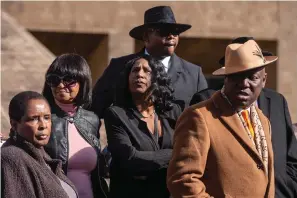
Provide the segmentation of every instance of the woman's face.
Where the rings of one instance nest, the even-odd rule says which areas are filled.
[[[51,75],[47,80],[49,85],[50,85],[52,93],[55,99],[59,102],[64,104],[68,104],[73,103],[79,92],[80,86],[79,82],[78,81],[67,76],[62,77],[53,75]]]
[[[138,60],[137,60],[133,66],[132,65],[131,71],[129,75],[129,89],[132,95],[135,94],[144,94],[148,89],[151,85],[151,75],[152,71],[148,63],[148,61],[142,58]]]
[[[51,113],[50,108],[48,104],[45,100],[41,99],[33,99],[28,102],[26,111],[25,113],[19,122],[17,121],[13,121],[12,119],[12,126],[19,134],[21,136],[38,147],[40,147],[44,146],[48,143],[51,132]]]

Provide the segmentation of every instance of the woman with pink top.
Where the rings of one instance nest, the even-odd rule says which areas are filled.
[[[43,94],[49,102],[52,112],[52,133],[49,142],[45,148],[46,152],[53,158],[62,160],[63,164],[63,169],[68,178],[71,180],[77,189],[80,198],[95,198],[107,197],[107,187],[99,173],[99,161],[100,151],[99,132],[100,122],[97,116],[92,112],[85,110],[91,102],[91,86],[92,86],[90,69],[85,59],[77,54],[64,54],[57,57],[50,66],[46,73],[46,79],[43,90]]]

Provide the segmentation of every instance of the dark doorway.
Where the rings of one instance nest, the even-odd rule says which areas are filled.
[[[69,32],[56,32],[34,31],[30,31],[36,38],[56,56],[60,55],[64,53],[76,53],[84,57],[87,61],[91,69],[92,75],[93,85],[99,77],[100,77],[108,63],[108,35],[98,34],[77,33]]]

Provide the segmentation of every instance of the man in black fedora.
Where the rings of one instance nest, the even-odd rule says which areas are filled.
[[[174,90],[174,95],[176,100],[183,101],[187,107],[191,98],[196,92],[207,88],[207,83],[200,67],[188,62],[177,56],[174,52],[178,44],[179,38],[179,34],[191,28],[192,25],[176,23],[174,15],[170,7],[168,6],[158,6],[147,10],[144,15],[144,24],[133,28],[128,34],[135,39],[142,40],[145,47],[140,52],[117,58],[113,58],[101,77],[99,78],[94,87],[93,92],[93,100],[91,110],[94,111],[101,119],[103,116],[104,110],[112,104],[115,100],[115,95],[114,88],[120,73],[124,68],[125,64],[136,57],[140,54],[148,54],[160,60],[163,64],[167,72],[171,79]]]
[[[297,197],[297,141],[294,135],[290,114],[288,109],[287,102],[283,95],[273,90],[267,88],[263,88],[258,98],[257,103],[258,106],[269,120],[271,124],[272,136],[272,142],[274,154],[275,187],[275,198],[293,198]],[[221,87],[205,89],[195,94],[191,100],[191,104],[195,104],[205,100],[209,99],[212,94],[217,90],[222,89],[222,85]],[[232,43],[238,43],[242,44],[250,40],[254,40],[254,37],[240,37],[233,40]],[[266,51],[262,51],[264,57],[270,56],[274,55],[271,53]],[[225,57],[223,57],[219,60],[219,64],[223,66],[225,65]]]

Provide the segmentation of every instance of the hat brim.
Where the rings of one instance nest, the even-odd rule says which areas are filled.
[[[225,76],[229,75],[243,72],[248,71],[262,67],[263,67],[271,63],[275,62],[278,58],[277,56],[264,56],[264,57],[266,60],[265,64],[260,65],[251,67],[252,68],[245,69],[239,68],[235,68],[234,66],[234,69],[227,71],[226,72],[226,68],[225,66],[213,72],[212,75],[217,76]]]
[[[170,23],[147,23],[149,24],[145,24],[135,27],[131,30],[130,29],[129,35],[133,38],[139,40],[143,40],[143,34],[146,28],[150,26],[159,25],[160,25],[165,28],[175,28],[175,31],[180,34],[180,33],[184,32],[192,27],[192,26],[188,24]]]

